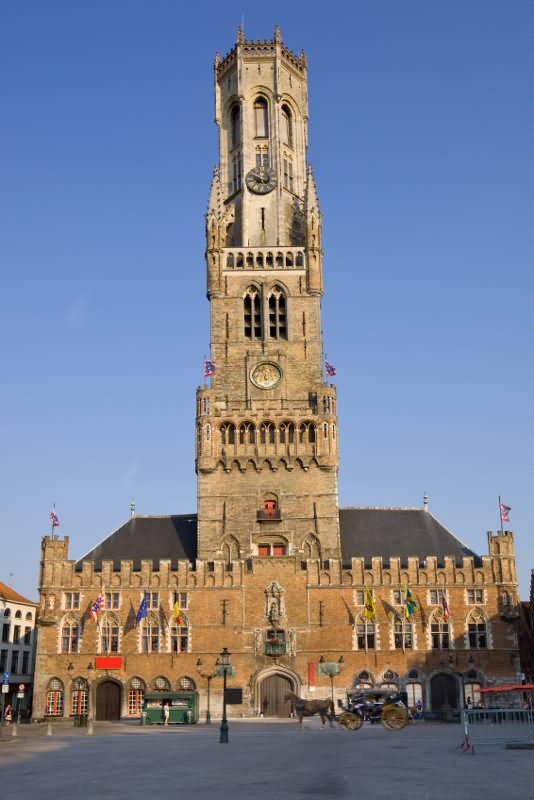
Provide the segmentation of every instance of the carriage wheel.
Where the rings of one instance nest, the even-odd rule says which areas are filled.
[[[361,715],[353,712],[345,711],[339,716],[337,720],[339,724],[348,730],[354,731],[360,729],[363,723],[363,719]]]
[[[400,730],[408,724],[408,714],[406,709],[403,709],[397,706],[391,706],[382,710],[381,721],[385,729],[395,731]]]

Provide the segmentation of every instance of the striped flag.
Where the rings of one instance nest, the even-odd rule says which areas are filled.
[[[327,361],[325,361],[325,371],[327,376],[330,377],[336,376],[336,369],[334,365]]]
[[[449,618],[449,609],[447,600],[445,595],[442,591],[440,600],[442,608],[443,615],[443,619],[446,623],[447,622]]]
[[[214,362],[210,360],[206,359],[204,362],[204,377],[211,377],[215,374],[216,370],[216,366]]]
[[[510,522],[510,518],[509,514],[512,509],[508,506],[501,502],[500,503],[500,512],[501,524],[505,522]]]
[[[50,517],[52,526],[52,529],[59,526],[60,524],[55,508],[55,504],[54,504],[50,513]]]
[[[405,613],[405,617],[409,620],[414,614],[417,608],[417,604],[412,595],[410,590],[407,586],[404,592],[403,597],[403,601]]]

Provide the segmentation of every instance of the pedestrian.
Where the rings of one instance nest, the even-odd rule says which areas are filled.
[[[6,725],[10,725],[12,721],[13,713],[12,706],[9,704],[5,707],[4,717],[6,724]]]
[[[423,716],[423,704],[421,699],[418,699],[416,703],[416,716],[415,714],[416,719],[421,719]]]
[[[164,725],[168,725],[169,723],[170,711],[170,707],[169,702],[165,702],[163,707],[164,721]]]

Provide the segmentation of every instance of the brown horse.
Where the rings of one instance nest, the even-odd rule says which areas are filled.
[[[334,704],[331,699],[327,700],[306,700],[291,692],[285,695],[284,702],[291,701],[298,719],[301,727],[304,716],[312,716],[317,713],[320,715],[323,726],[328,718],[331,728],[335,719],[335,713]]]

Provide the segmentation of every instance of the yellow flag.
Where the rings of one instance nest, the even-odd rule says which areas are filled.
[[[179,600],[176,600],[173,607],[173,612],[176,624],[180,626],[181,620],[181,614],[180,607],[178,601]]]
[[[369,589],[365,586],[365,602],[364,615],[367,620],[371,622],[374,618],[376,610],[374,600],[372,594]]]

